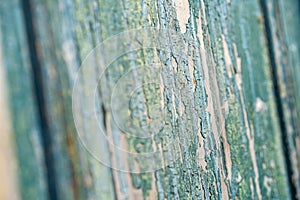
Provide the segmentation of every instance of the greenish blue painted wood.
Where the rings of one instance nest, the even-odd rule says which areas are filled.
[[[7,1],[0,2],[2,46],[9,93],[17,154],[19,181],[22,199],[228,199],[292,199],[299,196],[299,123],[299,87],[299,16],[299,6],[296,1],[279,1],[273,4],[269,1],[221,1],[194,0],[184,1],[154,0],[136,1],[130,0],[114,1],[94,0],[90,1],[74,0],[53,1],[39,0],[30,0],[33,27],[25,26],[21,1]],[[130,151],[142,153],[158,148],[169,151],[168,141],[179,137],[182,141],[175,148],[175,152],[180,152],[180,157],[165,167],[154,172],[137,174],[117,171],[104,166],[88,153],[78,140],[72,114],[72,91],[76,73],[84,59],[97,44],[116,34],[129,29],[139,29],[144,27],[167,28],[183,34],[184,44],[180,50],[170,44],[171,52],[145,49],[124,55],[109,67],[104,77],[105,85],[99,85],[99,111],[100,125],[116,143],[125,144]],[[144,114],[156,116],[149,108],[152,102],[163,102],[162,109],[165,115],[163,131],[149,143],[143,143],[140,138],[129,137],[125,139],[118,134],[122,132],[113,122],[110,98],[114,85],[129,68],[149,65],[154,61],[160,63],[163,88],[163,96],[157,96],[159,88],[143,87],[142,94],[136,97],[128,110],[136,114],[134,122],[138,127],[145,118]],[[55,186],[53,190],[49,190],[49,169],[43,164],[46,157],[42,143],[44,135],[38,110],[39,105],[34,87],[32,66],[40,67],[42,74],[42,90],[47,110],[45,114],[51,146],[50,150],[54,170],[52,174]],[[127,164],[129,169],[137,167],[141,169],[148,167],[117,154],[111,157],[111,164],[115,167]],[[81,81],[83,97],[90,80],[97,80],[97,65],[94,74],[86,74]],[[90,131],[90,118],[86,117],[80,125],[85,127],[86,133]],[[30,47],[34,44],[39,64],[34,64]],[[26,35],[31,29],[35,34],[35,40],[30,42]],[[133,81],[149,81],[149,73]],[[106,142],[102,142],[107,155],[112,155]],[[86,115],[86,111],[82,109],[82,116]],[[83,98],[82,105],[88,103]],[[182,52],[181,56],[174,52]],[[120,107],[125,103],[120,101]]]

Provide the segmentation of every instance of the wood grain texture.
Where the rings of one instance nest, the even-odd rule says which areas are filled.
[[[44,158],[41,143],[41,133],[39,127],[35,108],[34,95],[32,88],[31,76],[30,57],[23,18],[23,11],[19,1],[12,0],[14,1],[1,1],[0,5],[1,23],[1,30],[2,58],[4,73],[6,76],[7,84],[6,82],[10,114],[11,117],[7,119],[12,126],[13,137],[17,161],[17,174],[21,198],[26,199],[48,199],[47,194],[45,176]],[[1,96],[4,95],[1,90]]]
[[[279,1],[274,4],[270,1],[167,0],[119,1],[93,0],[89,1],[77,0],[21,0],[5,0],[0,3],[1,17],[1,30],[4,68],[7,75],[7,90],[10,103],[12,130],[14,136],[21,199],[196,199],[294,199],[299,196],[300,179],[299,174],[300,116],[299,39],[299,11],[297,1]],[[109,65],[98,84],[95,115],[87,99],[91,82],[99,80],[99,74],[103,69],[95,63],[79,80],[81,97],[79,107],[83,119],[75,125],[73,120],[72,103],[72,92],[77,73],[85,59],[98,44],[106,41],[112,36],[127,30],[144,29],[148,27],[159,29],[170,29],[182,37],[182,41],[171,38],[153,41],[155,48],[144,48],[126,53]],[[93,133],[99,130],[93,127],[99,126],[110,140],[95,141],[102,153],[109,158],[109,167],[98,161],[83,145],[76,131],[77,126],[83,127],[86,139],[95,140]],[[165,166],[152,172],[147,172],[149,161],[132,155],[112,150],[110,141],[130,152],[139,154],[161,150]],[[121,120],[125,112],[130,114],[129,128],[136,127],[140,137],[163,125],[156,134],[147,139],[131,136],[116,121],[113,109]],[[103,50],[107,59],[117,51],[129,49],[133,46],[121,40],[116,40],[110,44],[115,46]],[[143,84],[135,92],[128,103],[126,85],[121,85],[115,100],[112,94],[121,79],[129,86]],[[127,79],[123,76],[141,67],[142,71]],[[159,74],[146,69],[154,63],[159,67]],[[147,129],[143,128],[157,119],[162,122]],[[156,77],[159,85],[147,84]],[[144,173],[128,173],[137,169]],[[98,117],[98,123],[93,122],[92,117]],[[95,60],[103,57],[95,53]],[[176,141],[174,146],[169,145],[170,141]],[[114,169],[127,169],[122,171]]]

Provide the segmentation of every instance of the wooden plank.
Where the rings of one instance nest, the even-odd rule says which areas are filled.
[[[75,137],[74,125],[72,122],[72,115],[70,112],[70,92],[68,68],[66,66],[66,62],[73,62],[72,57],[68,60],[70,54],[64,54],[59,52],[64,52],[64,47],[69,48],[69,40],[67,40],[68,32],[63,29],[67,25],[65,20],[62,20],[59,11],[58,2],[36,1],[23,1],[23,10],[24,10],[27,28],[28,42],[30,46],[31,61],[36,96],[42,134],[45,156],[45,160],[47,167],[47,176],[49,196],[50,199],[75,199],[84,198],[84,188],[82,185],[82,177],[78,168],[79,159],[77,151],[77,143]],[[64,37],[64,41],[60,40]]]
[[[287,10],[293,8],[291,3],[280,1],[274,5],[260,0],[244,2],[208,0],[140,1],[127,0],[117,1],[94,0],[87,2],[82,0],[52,1],[41,0],[19,1],[12,0],[0,4],[2,45],[8,48],[3,54],[11,103],[11,117],[15,125],[13,131],[15,139],[21,197],[25,199],[35,199],[41,196],[46,199],[191,199],[291,199],[299,194],[299,120],[299,77],[297,71],[299,67],[299,42],[297,38],[299,30],[290,24],[297,24],[299,19],[287,14]],[[72,89],[78,73],[82,73],[78,80],[79,87],[72,106]],[[161,151],[161,156],[143,156],[156,150]],[[168,34],[150,29],[145,28],[170,29]],[[155,158],[163,162],[152,165]],[[97,93],[95,102],[89,99]],[[129,152],[117,151],[117,146]],[[100,42],[102,50],[95,48]],[[137,29],[149,30],[140,33]],[[90,87],[97,85],[97,91]],[[89,68],[81,71],[87,64]],[[128,35],[121,35],[126,30]],[[144,47],[137,50],[133,47]],[[96,102],[96,114],[94,108]]]
[[[196,149],[195,154],[201,150],[206,154],[202,164],[205,172],[197,171],[201,168],[197,164],[197,159],[191,159],[192,152],[183,144],[180,149],[186,149],[182,153],[185,160],[156,173],[156,184],[161,187],[154,189],[160,191],[160,198],[167,197],[171,199],[201,196],[209,198],[211,194],[215,198],[228,197],[251,198],[278,197],[289,198],[289,193],[283,156],[280,130],[278,124],[269,61],[263,24],[259,21],[262,16],[259,2],[253,2],[243,5],[233,2],[227,5],[214,2],[207,3],[203,2],[191,4],[189,8],[180,7],[190,12],[191,18],[177,14],[172,4],[158,1],[156,5],[147,5],[154,10],[149,17],[143,17],[143,5],[122,2],[123,13],[118,12],[118,7],[111,6],[103,16],[101,33],[111,31],[108,35],[116,33],[118,29],[129,29],[141,27],[145,24],[155,24],[161,27],[174,27],[179,28],[180,24],[187,23],[187,28],[181,27],[192,40],[200,40],[200,44],[207,52],[199,56],[197,50],[191,51],[194,69],[197,91],[194,98],[199,106],[202,134],[206,136],[197,135],[189,128],[182,125],[173,125],[178,127],[169,127],[178,136],[185,137],[189,135],[195,138],[199,136],[203,146],[199,151],[197,143],[191,145],[191,149]],[[133,175],[133,181],[140,183],[134,185],[138,188],[142,187],[145,199],[152,189],[147,187],[151,184],[150,177],[143,179],[141,175]],[[121,75],[116,69],[109,74],[112,80]],[[196,130],[200,128],[183,117],[184,122]],[[193,80],[182,67],[181,73],[185,74],[187,83]],[[162,62],[167,66],[171,66],[169,54]],[[227,116],[219,110],[227,106]],[[199,96],[204,89],[209,97]],[[180,110],[179,105],[173,102],[176,112]],[[253,13],[242,9],[252,7]],[[126,16],[124,25],[118,21]],[[187,97],[180,93],[183,103]],[[163,85],[167,88],[177,87],[174,85]],[[225,128],[221,126],[226,126],[227,134],[223,132]],[[103,10],[106,2],[101,3]],[[148,22],[142,20],[151,18]],[[243,165],[241,165],[241,158],[243,158]],[[189,170],[189,165],[194,166]],[[203,187],[196,188],[199,184]],[[169,115],[175,115],[171,111]],[[182,132],[176,132],[182,128]],[[172,98],[167,96],[166,100]],[[181,182],[181,186],[176,185]],[[113,25],[114,29],[110,29]]]
[[[300,29],[296,25],[300,25],[299,10],[300,5],[298,1],[279,1],[275,3],[266,1],[264,7],[265,11],[266,25],[268,29],[267,34],[271,60],[273,76],[275,80],[275,90],[280,119],[282,133],[287,166],[287,170],[290,175],[289,180],[291,187],[292,198],[298,199],[300,198],[300,177],[299,173],[300,169],[300,157],[299,153],[300,147],[300,117],[299,103],[300,91],[300,78],[299,74],[300,64],[299,56],[300,54],[299,47],[300,45],[298,37]]]
[[[4,72],[7,81],[6,85],[7,95],[9,105],[7,105],[10,111],[10,117],[7,118],[7,125],[11,124],[15,150],[10,150],[16,153],[17,165],[17,173],[18,183],[20,190],[20,198],[25,199],[48,199],[47,194],[47,185],[45,177],[45,171],[43,149],[41,145],[41,134],[38,122],[31,79],[30,54],[28,50],[28,45],[27,41],[22,8],[19,1],[14,0],[12,1],[1,1],[0,5],[1,37],[1,46],[2,51],[1,68]],[[1,91],[1,98],[5,94],[5,90]],[[16,187],[16,195],[18,195],[18,188]],[[13,182],[13,175],[11,179]]]

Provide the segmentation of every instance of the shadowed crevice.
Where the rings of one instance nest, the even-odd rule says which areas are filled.
[[[35,99],[38,116],[39,123],[42,139],[42,143],[46,173],[48,194],[49,194],[49,199],[54,200],[59,199],[57,193],[57,180],[55,170],[55,165],[54,160],[52,140],[51,133],[48,120],[49,118],[48,114],[45,94],[44,89],[44,82],[42,72],[42,67],[41,62],[39,56],[38,47],[36,41],[36,33],[34,25],[34,17],[32,11],[32,0],[22,0],[22,5],[26,32],[31,64],[32,82],[33,90],[35,95]]]
[[[290,156],[291,149],[289,145],[287,127],[286,123],[284,119],[284,112],[283,103],[281,97],[279,82],[278,71],[278,67],[276,63],[275,56],[275,52],[271,27],[269,16],[269,11],[267,6],[267,2],[264,0],[260,0],[260,5],[264,20],[264,25],[265,35],[267,43],[267,49],[269,58],[272,77],[273,89],[278,116],[281,133],[282,146],[284,154],[285,164],[287,172],[287,177],[289,185],[290,193],[292,199],[297,199],[296,185],[293,181],[293,175],[292,162]],[[274,3],[274,6],[278,6],[277,3]]]

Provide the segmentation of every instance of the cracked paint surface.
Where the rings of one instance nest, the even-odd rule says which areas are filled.
[[[238,2],[229,0],[225,2],[202,0],[150,0],[138,1],[128,0],[116,1],[94,0],[87,2],[81,0],[59,1],[42,1],[32,0],[35,4],[33,11],[37,25],[37,42],[42,62],[45,82],[44,88],[49,110],[49,118],[55,149],[55,164],[59,195],[65,199],[267,199],[290,199],[290,190],[287,177],[281,133],[274,95],[270,61],[264,29],[261,10],[259,1]],[[128,151],[135,153],[145,153],[158,150],[162,152],[161,161],[164,167],[153,172],[131,173],[113,170],[101,164],[85,151],[76,139],[75,129],[72,119],[70,96],[77,69],[93,47],[113,35],[129,29],[139,29],[152,26],[158,29],[171,29],[182,35],[183,43],[169,39],[168,52],[158,48],[136,50],[123,55],[110,66],[99,83],[97,105],[97,116],[110,141]],[[17,141],[17,150],[20,154],[19,161],[25,164],[20,168],[21,190],[23,197],[33,199],[40,196],[45,196],[45,173],[41,159],[40,133],[37,127],[29,80],[32,73],[26,67],[29,61],[24,59],[24,53],[28,54],[24,48],[17,60],[3,59],[13,67],[7,69],[9,85],[14,85],[14,81],[20,78],[16,71],[23,69],[27,94],[17,88],[9,94],[17,106],[21,103],[15,97],[24,96],[26,106],[21,115],[16,112],[16,108],[12,109],[12,118],[17,121],[25,120],[23,124],[19,124],[14,130]],[[158,84],[148,84],[153,78],[151,70],[133,74],[127,86],[143,84],[131,97],[129,102],[122,101],[129,95],[120,91],[118,101],[110,101],[113,88],[126,72],[144,66],[152,66],[154,62],[160,70],[156,77]],[[146,161],[133,156],[127,156],[111,150],[107,141],[94,141],[110,159],[111,166],[128,170],[142,170],[148,167]],[[160,130],[145,140],[134,135],[128,136],[126,131],[116,125],[111,106],[126,108],[124,112],[130,116],[127,128],[137,127],[141,130],[138,134],[152,133],[154,128]],[[297,128],[297,118],[291,118],[288,111],[284,116],[288,122],[290,145],[292,150],[291,161],[295,182],[299,183],[299,174],[297,170],[299,142],[299,134],[292,132],[293,128]],[[89,86],[88,79],[98,80],[99,67],[95,65],[82,79],[82,95],[86,95]],[[288,109],[292,95],[285,86],[285,80],[291,72],[284,72],[281,78],[284,106]],[[299,45],[292,34],[287,43],[291,48],[290,62],[299,63],[296,57]],[[38,174],[32,183],[32,187],[38,185],[37,190],[25,193],[27,186],[23,186],[38,165]],[[81,124],[88,134],[90,120],[93,116],[90,110],[82,109],[82,113],[85,117]],[[278,49],[280,45],[274,35],[277,63],[285,62],[284,56]],[[17,54],[19,47],[7,44],[14,39],[2,40],[8,47],[7,54]],[[6,23],[2,21],[2,35],[16,33]],[[19,16],[18,13],[10,13],[0,4],[4,17]],[[162,128],[146,126],[157,119],[161,119]],[[21,134],[23,130],[29,130],[31,140]],[[17,34],[20,43],[26,43],[26,39]],[[21,33],[23,28],[16,23],[16,30]],[[22,153],[21,143],[29,150]],[[28,161],[22,156],[34,155]],[[127,45],[121,43],[115,48],[122,48]],[[10,8],[19,4],[14,1]],[[171,141],[175,141],[175,145],[168,145]],[[42,25],[49,21],[49,26]],[[280,37],[285,37],[282,30]],[[24,118],[27,114],[32,118]],[[297,76],[293,80],[298,81]]]

